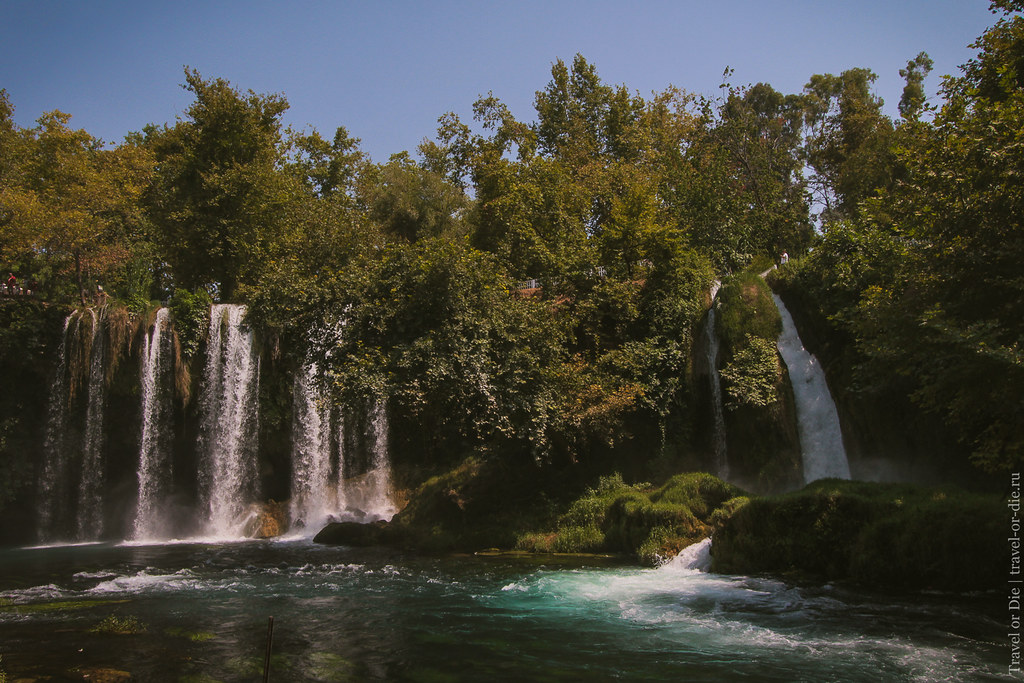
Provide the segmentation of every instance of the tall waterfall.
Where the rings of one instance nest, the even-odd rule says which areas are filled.
[[[105,393],[106,345],[101,323],[105,309],[96,310],[90,309],[92,328],[86,416],[78,491],[78,540],[92,540],[98,538],[103,530],[103,485],[104,479],[103,464],[103,428]]]
[[[708,311],[705,329],[706,339],[706,359],[709,370],[709,377],[712,400],[713,422],[713,445],[717,475],[724,480],[729,477],[729,471],[725,421],[720,377],[718,367],[719,343],[716,328],[716,318],[715,299],[721,283],[715,280],[710,291],[712,304]]]
[[[318,387],[318,371],[315,364],[308,364],[296,375],[293,396],[292,458],[292,480],[290,512],[293,527],[310,528],[327,520],[339,505],[336,487],[331,487],[331,409]],[[343,472],[339,472],[339,479],[343,477]]]
[[[256,435],[258,424],[258,358],[254,352],[252,331],[241,324],[246,310],[242,305],[218,304],[212,306],[207,347],[207,357],[200,398],[201,428],[199,443],[200,467],[200,496],[206,518],[204,534],[217,538],[240,537],[246,521],[245,516],[255,496],[256,458]]]
[[[40,540],[44,542],[55,541],[59,536],[61,528],[69,516],[67,505],[70,462],[70,454],[66,444],[70,379],[68,375],[68,352],[69,332],[73,323],[77,325],[80,321],[73,312],[64,321],[62,339],[59,347],[57,369],[49,392],[46,432],[44,446],[44,466],[39,488],[39,513],[38,530]]]
[[[169,493],[172,473],[172,463],[168,441],[171,404],[167,382],[171,349],[171,338],[168,327],[168,308],[160,308],[151,329],[144,339],[141,357],[141,429],[138,472],[138,501],[132,536],[135,540],[167,537],[166,521],[161,514],[165,500]]]
[[[803,459],[805,483],[824,478],[850,479],[851,475],[843,443],[837,411],[827,385],[824,373],[816,357],[805,349],[800,339],[793,319],[779,296],[773,294],[773,298],[782,318],[783,330],[777,342],[778,349],[788,368],[796,406],[799,438]]]

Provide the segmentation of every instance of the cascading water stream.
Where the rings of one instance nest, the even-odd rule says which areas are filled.
[[[787,365],[793,390],[797,416],[799,440],[802,452],[805,484],[824,478],[851,479],[850,469],[842,440],[842,435],[836,407],[829,391],[824,373],[816,357],[804,348],[791,315],[779,296],[772,294],[782,319],[783,329],[777,341],[777,347]]]
[[[51,386],[48,400],[47,423],[44,447],[44,467],[40,485],[38,533],[40,541],[47,542],[57,539],[59,525],[67,516],[66,506],[69,462],[69,452],[65,444],[69,394],[69,381],[67,363],[69,333],[73,320],[76,324],[80,321],[73,312],[64,321],[62,340],[59,347],[57,369]]]
[[[103,432],[105,389],[105,367],[106,345],[102,327],[104,308],[99,313],[90,308],[92,327],[86,417],[78,491],[78,539],[83,541],[97,539],[103,531]]]
[[[200,406],[202,424],[200,436],[200,494],[206,517],[203,534],[217,538],[236,538],[242,536],[248,509],[253,501],[255,480],[255,439],[258,422],[258,359],[254,352],[252,331],[241,323],[246,310],[242,305],[218,304],[212,306]]]
[[[348,508],[359,511],[362,521],[390,520],[397,511],[392,498],[391,467],[389,441],[389,423],[385,401],[378,399],[372,403],[367,415],[368,422],[364,436],[369,457],[368,468],[365,473],[342,480],[339,484],[340,496],[346,503]]]
[[[716,317],[715,300],[721,283],[716,280],[713,284],[710,292],[712,304],[708,311],[705,329],[706,339],[706,359],[708,367],[710,386],[712,398],[713,430],[712,442],[718,476],[724,480],[729,476],[728,458],[725,421],[720,377],[718,367],[719,343],[716,328]]]
[[[292,496],[290,506],[290,515],[293,527],[316,530],[327,520],[338,505],[337,497],[331,487],[331,431],[330,408],[318,387],[318,371],[315,364],[308,364],[296,375],[293,396],[292,465]]]
[[[170,407],[165,388],[160,381],[165,375],[170,354],[170,336],[168,332],[168,308],[161,308],[157,312],[151,331],[144,339],[141,362],[141,402],[142,424],[140,440],[138,476],[138,501],[132,536],[134,540],[166,537],[161,504],[168,495],[172,473],[172,463],[167,442],[170,416]]]

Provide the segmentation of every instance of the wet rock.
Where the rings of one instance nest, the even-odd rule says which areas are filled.
[[[256,513],[248,535],[254,538],[263,539],[276,537],[282,535],[288,529],[289,523],[288,505],[285,503],[272,500],[260,506]]]

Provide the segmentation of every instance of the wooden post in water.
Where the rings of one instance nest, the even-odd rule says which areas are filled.
[[[270,665],[273,637],[274,617],[270,615],[268,622],[268,626],[265,657],[263,676],[263,683],[268,683],[269,679]]]

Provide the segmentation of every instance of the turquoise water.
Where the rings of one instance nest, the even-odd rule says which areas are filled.
[[[798,587],[775,580],[705,574],[676,564],[652,570],[593,560],[570,564],[468,556],[422,557],[388,551],[315,546],[307,541],[212,544],[185,543],[154,546],[96,545],[0,551],[0,668],[11,679],[48,676],[71,681],[97,667],[130,671],[138,681],[261,681],[269,615],[275,617],[271,681],[494,681],[636,680],[641,681],[872,681],[1005,680],[1009,655],[999,597],[885,596],[852,592],[832,587]],[[102,630],[111,623],[130,624],[127,635]]]

